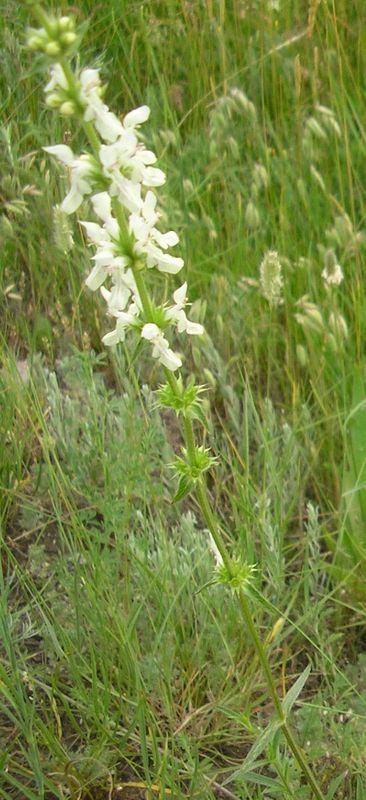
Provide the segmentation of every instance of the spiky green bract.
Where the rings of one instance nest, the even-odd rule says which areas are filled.
[[[179,501],[192,492],[196,484],[199,480],[203,473],[212,468],[217,462],[217,458],[210,455],[210,450],[201,447],[194,447],[194,456],[189,461],[178,458],[172,465],[172,467],[180,477],[178,489],[173,499],[173,503]],[[183,454],[188,458],[187,450],[183,449]]]
[[[177,380],[177,390],[168,384],[162,385],[157,392],[159,397],[158,406],[172,408],[179,417],[180,413],[185,418],[198,419],[203,426],[208,430],[208,423],[202,407],[202,402],[200,395],[206,390],[206,386],[189,383],[185,388],[181,376]]]
[[[225,564],[220,564],[216,569],[218,583],[226,585],[234,591],[242,590],[247,593],[250,594],[251,587],[256,570],[256,566],[248,564],[239,559],[234,559],[231,563],[229,572]]]

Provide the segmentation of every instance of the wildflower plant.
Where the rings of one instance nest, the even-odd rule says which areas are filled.
[[[122,120],[108,108],[103,99],[103,87],[97,69],[73,67],[73,56],[80,37],[72,17],[47,14],[39,4],[28,0],[40,27],[29,32],[28,43],[31,49],[42,52],[50,62],[50,78],[45,88],[46,104],[68,118],[73,117],[82,126],[89,150],[77,154],[67,144],[54,144],[43,148],[68,171],[70,187],[59,208],[68,216],[78,210],[85,198],[89,199],[93,218],[80,221],[92,251],[92,269],[85,282],[91,291],[100,291],[106,303],[106,313],[115,326],[103,336],[106,347],[118,345],[128,335],[136,336],[151,349],[151,357],[160,363],[167,382],[158,389],[158,404],[172,409],[181,420],[186,444],[172,466],[178,480],[175,501],[194,491],[209,533],[207,545],[213,553],[216,564],[216,582],[231,590],[233,602],[237,603],[265,676],[277,719],[276,726],[280,728],[314,796],[322,800],[323,794],[311,769],[288,724],[288,712],[308,676],[309,667],[282,703],[266,652],[253,619],[251,601],[262,598],[255,586],[255,567],[230,554],[223,533],[212,509],[205,474],[213,469],[217,461],[210,449],[197,442],[195,423],[208,429],[202,400],[203,386],[196,385],[190,377],[186,384],[178,371],[182,366],[182,356],[172,348],[171,333],[173,328],[178,335],[201,336],[204,328],[187,317],[187,284],[184,280],[173,292],[173,301],[169,306],[161,299],[163,286],[160,275],[178,275],[184,266],[183,258],[172,253],[179,241],[176,231],[161,231],[158,202],[155,190],[165,183],[165,175],[156,165],[156,154],[145,148],[139,129],[148,119],[150,111],[146,104],[127,113]],[[282,282],[277,254],[269,254],[275,274],[275,289],[268,300],[273,306],[279,302]],[[149,291],[146,276],[155,270],[154,295]]]

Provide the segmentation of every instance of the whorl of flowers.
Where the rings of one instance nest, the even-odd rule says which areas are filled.
[[[179,333],[194,335],[203,334],[203,325],[189,321],[185,315],[187,283],[183,283],[173,294],[174,305],[153,305],[146,291],[142,273],[153,268],[162,273],[177,274],[184,265],[183,259],[171,254],[170,249],[178,244],[179,238],[174,231],[163,232],[158,228],[160,216],[157,206],[157,198],[153,190],[165,183],[165,173],[155,166],[157,156],[141,142],[139,128],[149,118],[150,110],[146,104],[127,113],[122,120],[109,110],[102,98],[103,92],[98,70],[88,68],[74,73],[62,57],[63,50],[60,44],[60,62],[50,65],[50,79],[45,88],[46,104],[66,116],[76,115],[82,122],[92,148],[92,153],[75,153],[67,144],[57,144],[43,148],[46,152],[57,158],[68,171],[69,189],[61,204],[61,210],[67,214],[77,211],[85,197],[89,197],[94,214],[98,221],[88,220],[80,222],[94,251],[92,258],[93,267],[85,283],[93,291],[100,290],[107,304],[108,314],[116,320],[115,329],[102,337],[105,345],[115,345],[124,340],[127,330],[133,329],[152,346],[152,355],[171,371],[178,370],[182,363],[179,355],[173,352],[166,337],[166,329],[173,324]],[[43,28],[31,33],[29,41],[35,50],[38,41],[43,54],[56,55],[58,39],[73,28],[71,21],[67,25],[65,16],[51,23],[45,15]],[[54,44],[47,48],[48,38]]]

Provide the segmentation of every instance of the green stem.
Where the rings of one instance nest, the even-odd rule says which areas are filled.
[[[266,680],[270,695],[285,738],[296,760],[317,800],[324,800],[324,796],[311,769],[308,764],[287,723],[270,665],[263,643],[258,635],[249,604],[243,590],[239,591],[238,598],[242,616],[249,632]],[[232,562],[211,507],[204,476],[196,484],[196,495],[203,516],[224,563],[229,575],[233,576]],[[192,420],[184,417],[184,430],[188,456],[192,460],[195,449],[195,438]],[[179,391],[177,379],[173,373],[165,369],[165,375],[173,391]]]
[[[143,276],[137,265],[132,265],[132,270],[138,292],[141,302],[145,317],[147,321],[153,321],[153,306],[147,289],[145,283]]]
[[[48,17],[40,5],[36,4],[32,7],[32,11],[40,24],[51,38],[53,33]]]

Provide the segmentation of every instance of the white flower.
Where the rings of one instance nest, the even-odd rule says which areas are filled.
[[[92,243],[97,245],[97,249],[96,254],[91,258],[95,263],[94,268],[86,280],[86,285],[93,291],[97,290],[104,282],[108,275],[113,275],[117,272],[124,272],[129,263],[129,257],[121,255],[118,241],[114,240],[104,226],[102,227],[96,223],[90,222],[81,222],[87,233],[88,237]],[[117,236],[118,234],[118,225],[117,227]]]
[[[177,329],[179,333],[184,331],[190,335],[201,335],[204,333],[204,329],[202,325],[188,320],[184,311],[184,307],[187,303],[186,293],[187,287],[186,281],[182,286],[175,291],[173,295],[175,305],[165,310],[164,314],[167,320],[174,321],[177,325]]]
[[[98,132],[103,140],[113,143],[124,131],[123,125],[114,113],[110,111],[101,98],[101,83],[98,70],[94,69],[84,69],[80,75],[80,98],[86,107],[84,114],[84,120],[88,122],[93,122]]]
[[[132,208],[125,201],[125,195],[130,193],[126,184],[127,180],[134,184],[142,184],[148,187],[162,185],[165,181],[165,175],[162,171],[151,166],[156,160],[155,154],[145,149],[143,145],[139,144],[132,127],[127,127],[119,138],[112,144],[101,146],[99,156],[104,169],[104,173],[111,181],[112,194],[116,194],[127,208],[132,211],[139,210],[139,206]]]
[[[126,330],[130,327],[135,328],[139,325],[137,318],[139,313],[139,309],[136,304],[131,304],[127,312],[122,311],[116,312],[113,314],[117,319],[116,327],[115,330],[108,333],[101,339],[106,346],[112,346],[124,341]]]
[[[89,239],[97,248],[96,253],[92,258],[96,265],[86,280],[86,285],[94,291],[103,284],[108,275],[111,275],[116,286],[120,286],[126,268],[130,262],[130,258],[121,251],[120,230],[116,219],[111,216],[111,200],[108,194],[104,192],[94,195],[91,199],[95,213],[105,222],[103,226],[93,222],[84,221],[80,223],[85,229]],[[118,289],[113,294],[112,306],[117,302]]]
[[[179,369],[182,365],[181,359],[169,347],[169,343],[165,338],[162,330],[154,323],[147,323],[143,326],[141,336],[152,343],[153,347],[152,356],[157,359],[168,369],[172,371]]]
[[[107,303],[109,313],[113,315],[117,312],[124,310],[132,293],[134,296],[136,307],[138,304],[136,303],[137,295],[137,289],[131,268],[124,272],[120,271],[115,271],[112,275],[112,290],[107,290],[103,285],[101,288],[101,294]]]
[[[134,251],[139,255],[145,253],[148,269],[156,266],[159,271],[175,274],[183,267],[184,263],[182,258],[174,257],[164,252],[169,247],[175,246],[179,241],[177,234],[173,231],[162,233],[154,227],[158,219],[158,215],[156,211],[156,198],[152,191],[148,191],[140,209],[140,214],[131,214],[129,218],[129,228],[135,239]]]
[[[50,73],[51,77],[49,82],[45,86],[44,90],[46,94],[52,93],[56,89],[60,88],[64,90],[68,90],[68,82],[66,78],[63,70],[60,64],[53,64],[50,68]]]
[[[68,193],[61,204],[61,208],[66,214],[70,214],[77,210],[82,202],[84,195],[92,193],[93,174],[95,171],[95,164],[91,155],[82,155],[76,158],[70,147],[63,145],[55,145],[42,148],[47,152],[53,155],[70,169],[70,180],[71,186]]]

